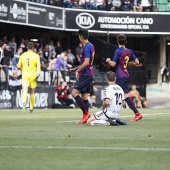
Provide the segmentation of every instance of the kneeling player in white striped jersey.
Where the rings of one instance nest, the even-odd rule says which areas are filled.
[[[127,123],[122,120],[121,120],[118,118],[120,110],[122,106],[122,102],[124,99],[124,93],[122,89],[119,85],[115,84],[116,76],[114,72],[109,71],[107,74],[107,79],[109,86],[105,88],[104,93],[103,106],[101,107],[101,111],[99,111],[94,114],[90,116],[86,123],[88,125],[109,125],[114,126],[123,125],[127,125]]]

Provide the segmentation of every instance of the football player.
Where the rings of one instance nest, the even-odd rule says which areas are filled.
[[[88,125],[111,125],[115,126],[120,125],[127,125],[127,123],[122,120],[121,120],[118,118],[120,110],[122,106],[122,102],[124,99],[124,93],[121,87],[115,83],[116,76],[114,72],[110,71],[107,74],[107,79],[109,86],[105,88],[104,93],[103,106],[102,104],[101,110],[90,116],[86,123]]]

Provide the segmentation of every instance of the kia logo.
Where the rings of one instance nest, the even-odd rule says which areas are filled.
[[[14,19],[16,19],[18,15],[18,7],[16,3],[14,3],[13,6],[13,15]]]
[[[95,19],[91,14],[87,13],[79,13],[81,14],[77,15],[76,20],[76,22],[79,27],[87,29],[92,27],[95,23]]]

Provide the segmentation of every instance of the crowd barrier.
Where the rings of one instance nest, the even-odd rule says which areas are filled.
[[[0,66],[0,109],[21,108],[22,108],[22,90],[21,88],[22,84],[22,80],[21,73],[18,69],[18,72],[14,74],[14,73],[11,67],[5,66]],[[41,70],[41,75],[38,80],[38,85],[35,91],[35,103],[34,107],[37,108],[51,108],[53,104],[58,102],[57,98],[56,87],[52,87],[49,83],[50,82],[49,71],[45,70],[43,70],[42,72]],[[130,77],[129,82],[130,86],[134,84],[137,85],[138,89],[140,92],[141,96],[146,97],[146,72],[144,71],[138,70],[140,71],[134,70],[136,71],[129,71],[130,75]],[[101,106],[103,97],[103,91],[104,89],[107,85],[106,76],[106,72],[102,72],[95,74],[94,81],[94,82],[97,88],[97,91],[95,91],[96,99],[96,106],[99,107]],[[73,85],[73,80],[75,83],[74,74],[74,73],[70,74],[68,71],[68,75],[66,75],[66,82],[67,80],[69,86],[69,90],[72,91]],[[27,103],[27,107],[29,107],[29,94],[28,96]]]
[[[58,103],[57,95],[55,87],[37,87],[35,90],[35,101],[34,108],[45,109],[52,108],[52,106],[54,103]],[[0,90],[0,109],[20,109],[23,107],[22,98],[22,90],[18,90],[13,92],[9,90]],[[101,106],[102,102],[103,95],[104,91],[102,87],[98,87],[96,93],[95,91],[96,99],[96,106],[99,107]],[[29,99],[30,95],[28,94],[26,107],[29,108]],[[70,92],[72,89],[72,87],[70,87]],[[74,104],[77,106],[75,102],[74,100]],[[70,98],[72,97],[70,96],[69,96]]]
[[[13,109],[22,108],[23,105],[22,100],[22,79],[21,72],[19,69],[17,73],[12,71],[12,67],[4,66],[0,66],[0,109],[8,109],[15,108]],[[43,109],[47,108],[51,108],[54,103],[58,103],[56,89],[56,87],[52,87],[50,83],[49,71],[45,70],[43,70],[38,80],[38,85],[36,89],[35,90],[35,102],[34,107]],[[97,101],[96,102],[97,106],[101,105],[102,96],[103,92],[103,87],[99,87],[97,91],[96,92]],[[75,81],[74,77],[73,79],[74,74],[71,74],[67,72],[66,79],[70,88],[69,90],[72,91],[73,86],[72,85],[73,81]],[[29,93],[28,95],[27,102],[27,106],[25,107],[29,107]]]

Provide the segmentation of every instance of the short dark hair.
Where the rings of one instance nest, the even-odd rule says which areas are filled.
[[[29,49],[33,49],[33,45],[34,47],[33,42],[28,42],[27,45],[28,50]]]
[[[78,33],[80,37],[81,35],[85,41],[86,40],[90,37],[89,36],[88,30],[84,29],[80,29]]]
[[[112,82],[115,81],[116,76],[114,72],[110,71],[107,73],[107,80]]]
[[[127,42],[127,37],[123,34],[121,34],[116,37],[119,44],[121,45],[125,45]]]

